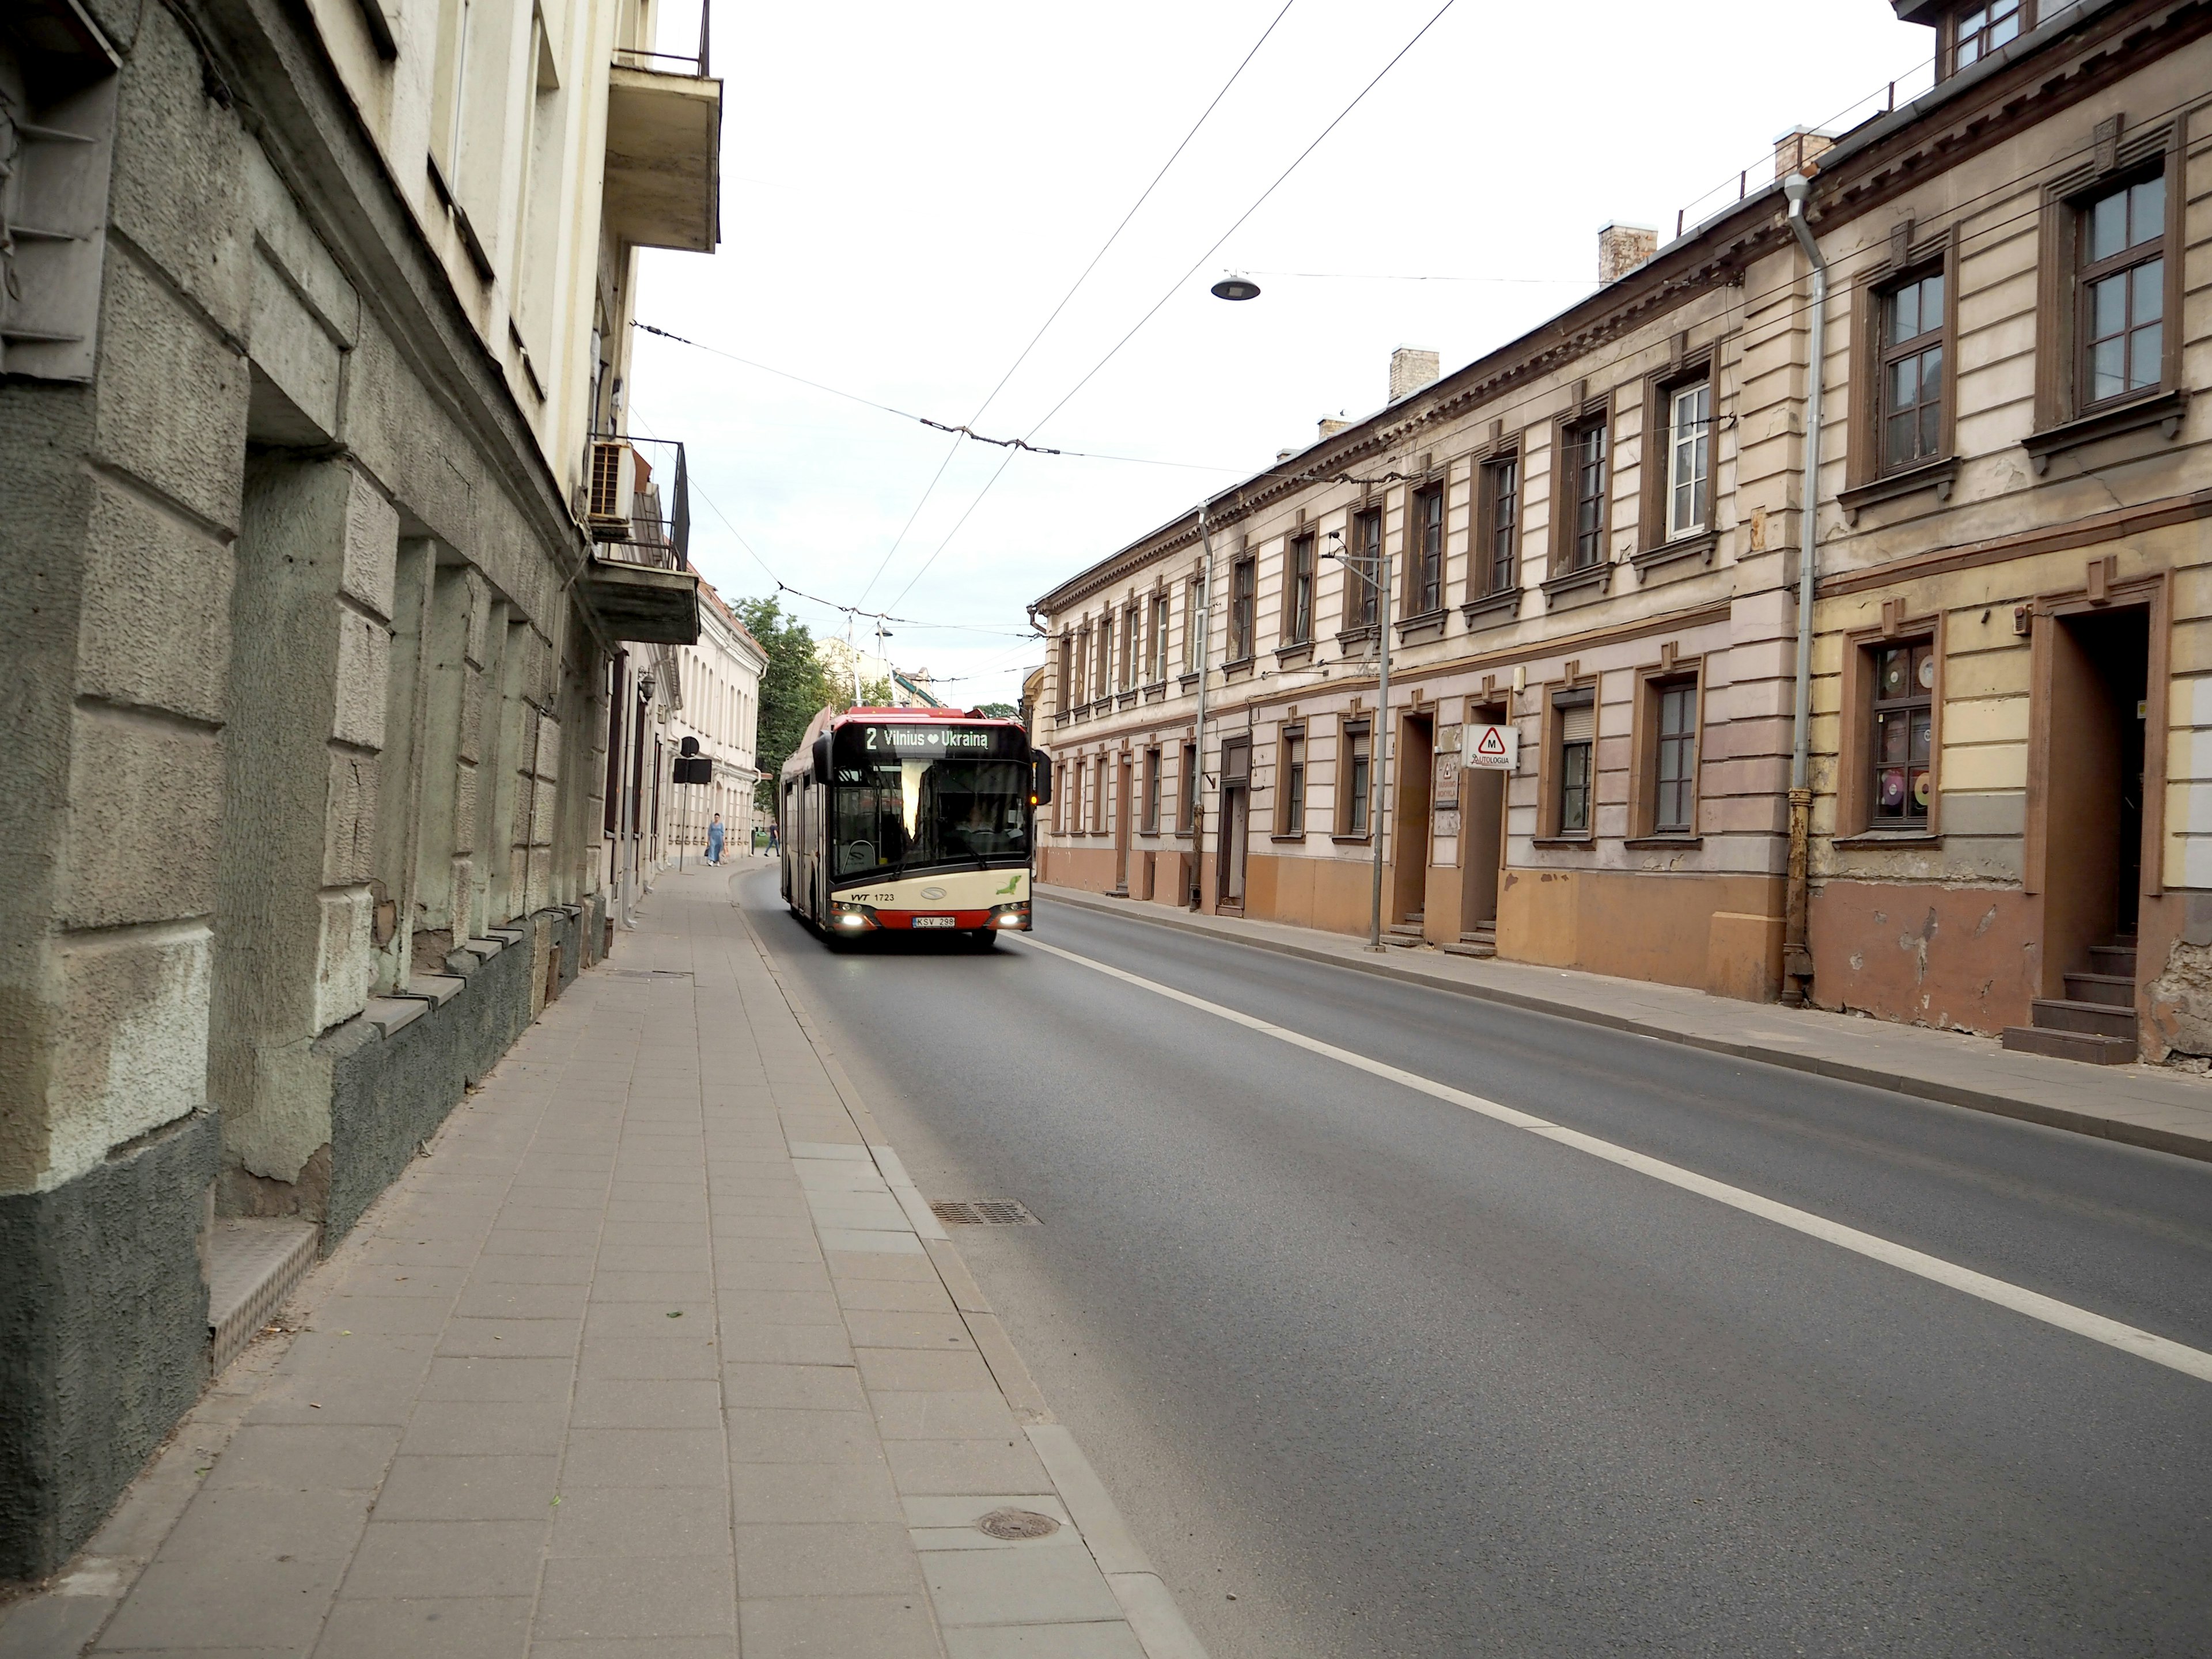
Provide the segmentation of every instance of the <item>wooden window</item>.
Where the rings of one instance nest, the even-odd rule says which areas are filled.
[[[1237,559],[1232,566],[1231,605],[1229,622],[1229,661],[1247,662],[1255,654],[1256,559],[1249,556]]]
[[[1098,621],[1092,695],[1095,699],[1104,699],[1109,695],[1114,635],[1114,624],[1110,616],[1102,616]]]
[[[1348,838],[1366,838],[1370,830],[1372,775],[1371,726],[1367,720],[1348,720],[1342,728],[1338,769],[1337,834]]]
[[[1180,770],[1178,779],[1178,829],[1184,833],[1190,833],[1194,828],[1199,799],[1198,754],[1195,744],[1186,743],[1182,745]]]
[[[1608,422],[1601,416],[1566,428],[1563,447],[1565,531],[1562,545],[1567,572],[1589,568],[1603,562],[1606,555],[1610,472]]]
[[[2080,207],[2077,232],[2080,353],[2076,368],[2081,407],[2085,410],[2161,386],[2165,371],[2166,179],[2162,172],[2106,191]]]
[[[1200,665],[1201,637],[1205,630],[1200,613],[1203,603],[1202,578],[1194,575],[1186,585],[1186,600],[1184,614],[1182,672],[1187,674],[1198,672]]]
[[[1285,576],[1284,644],[1293,645],[1310,643],[1313,629],[1313,605],[1316,579],[1316,537],[1310,532],[1291,538]]]
[[[1087,623],[1076,637],[1073,657],[1073,675],[1070,685],[1069,703],[1072,708],[1087,703],[1090,700],[1090,669],[1091,635]]]
[[[1594,701],[1586,696],[1579,702],[1561,705],[1559,711],[1558,830],[1561,836],[1588,835],[1592,830],[1595,785],[1595,709]]]
[[[1518,453],[1492,457],[1480,467],[1477,516],[1479,550],[1471,562],[1471,599],[1509,592],[1518,585],[1520,474]]]
[[[1143,750],[1143,800],[1141,823],[1144,834],[1157,834],[1160,828],[1160,791],[1161,750],[1156,746]]]
[[[2002,49],[2033,24],[2031,0],[1988,0],[1984,3],[1969,6],[1956,13],[1950,26],[1949,73],[1955,74]]]
[[[1345,562],[1346,570],[1344,627],[1348,630],[1375,628],[1378,619],[1384,512],[1378,507],[1353,512],[1349,515],[1350,543]]]
[[[1167,595],[1164,592],[1154,595],[1151,601],[1151,668],[1148,678],[1152,683],[1164,682],[1167,673],[1170,622],[1170,602]]]
[[[1711,380],[1701,380],[1673,388],[1668,397],[1666,483],[1666,532],[1669,538],[1703,532],[1711,522],[1712,405]]]
[[[1655,686],[1656,722],[1654,763],[1654,816],[1650,831],[1656,835],[1687,835],[1692,832],[1695,816],[1698,690],[1695,680],[1675,680]]]
[[[1946,453],[1944,416],[1948,335],[1945,272],[1940,270],[1912,275],[1880,294],[1880,468],[1884,471],[1906,469]]]
[[[1127,690],[1135,684],[1140,639],[1140,612],[1133,601],[1123,610],[1122,635],[1123,647],[1118,668],[1117,683],[1119,690]]]
[[[1407,616],[1425,616],[1443,610],[1445,541],[1445,490],[1443,483],[1416,489],[1411,497],[1412,536],[1406,578],[1405,602]]]
[[[1869,827],[1876,829],[1926,829],[1933,795],[1933,705],[1936,666],[1932,638],[1881,644],[1874,648],[1868,738]]]
[[[1281,732],[1278,770],[1279,781],[1276,823],[1276,835],[1286,837],[1302,836],[1304,832],[1306,781],[1307,775],[1305,735],[1303,726],[1285,726]]]

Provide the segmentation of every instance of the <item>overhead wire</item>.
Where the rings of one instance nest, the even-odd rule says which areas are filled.
[[[1211,246],[1183,272],[1092,367],[1024,435],[1031,439],[1095,378],[1216,252],[1240,229],[1430,31],[1451,9],[1457,0],[1445,0],[1442,5]],[[891,602],[896,604],[933,564],[1004,473],[1014,453],[1011,450],[955,526]]]
[[[1296,2],[1286,0],[1173,150],[965,424],[949,429],[967,434],[1036,348],[1186,149]],[[863,601],[882,575],[936,489],[960,444],[957,435],[905,524],[861,592]],[[1016,444],[1027,448],[1026,441],[1013,441],[1009,446],[1009,459]],[[1004,468],[1004,462],[989,482],[994,484]],[[957,524],[963,526],[969,514],[964,512]]]

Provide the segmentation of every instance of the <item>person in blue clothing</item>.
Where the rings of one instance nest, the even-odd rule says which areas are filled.
[[[726,832],[720,815],[715,814],[707,833],[706,853],[707,861],[711,865],[719,865],[721,861]]]

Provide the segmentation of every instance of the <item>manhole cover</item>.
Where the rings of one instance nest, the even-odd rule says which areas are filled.
[[[977,1528],[992,1538],[1010,1540],[1031,1540],[1048,1536],[1058,1530],[1060,1523],[1052,1517],[1036,1512],[1014,1508],[1004,1508],[989,1512],[976,1522]]]
[[[1021,1203],[1012,1200],[934,1200],[929,1207],[941,1222],[948,1225],[998,1225],[1042,1224]]]

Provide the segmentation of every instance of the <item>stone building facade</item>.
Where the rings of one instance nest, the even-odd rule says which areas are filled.
[[[1898,2],[1938,46],[1933,88],[1838,135],[1790,133],[1737,200],[1673,237],[1608,227],[1599,291],[1540,328],[1432,383],[1401,360],[1389,403],[1062,582],[1035,607],[1053,639],[1038,730],[1061,767],[1041,871],[1047,881],[1344,931],[1366,930],[1375,836],[1382,838],[1385,925],[1401,941],[1970,1029],[2089,1059],[2205,1048],[2212,965],[2212,792],[2202,649],[2210,412],[2191,393],[2212,379],[2212,224],[2199,210],[2212,186],[2212,11],[2166,0],[1980,6]],[[1810,652],[1799,651],[1815,275],[1790,214],[1793,189],[1826,272]],[[1802,661],[1807,806],[1794,878],[1790,800]],[[1377,640],[1390,628],[1390,706],[1378,707]]]
[[[696,632],[696,577],[611,521],[592,435],[618,425],[638,246],[714,246],[720,93],[705,61],[654,58],[647,0],[396,4],[390,0],[23,0],[0,16],[0,206],[8,277],[0,303],[0,635],[8,644],[0,797],[10,849],[0,894],[0,1581],[50,1571],[81,1541],[226,1355],[258,1324],[273,1279],[339,1237],[549,998],[601,948],[615,816],[599,798],[623,751],[616,661],[624,640],[687,641]]]
[[[702,582],[700,638],[695,645],[672,648],[676,702],[662,702],[656,731],[667,772],[687,736],[698,744],[698,756],[712,763],[710,783],[674,786],[663,810],[668,828],[663,842],[697,852],[715,815],[720,815],[732,852],[743,843],[755,821],[754,791],[758,775],[757,744],[760,683],[767,664],[766,653],[710,586]]]

